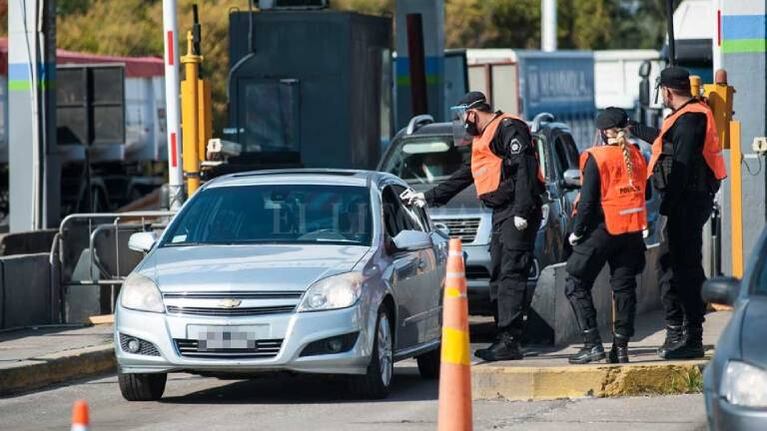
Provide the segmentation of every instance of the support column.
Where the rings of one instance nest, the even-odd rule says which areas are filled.
[[[60,217],[60,169],[57,156],[56,133],[55,73],[56,68],[55,17],[55,0],[28,0],[24,2],[8,2],[8,26],[9,38],[8,61],[8,99],[10,230],[14,232],[36,230],[57,225]]]

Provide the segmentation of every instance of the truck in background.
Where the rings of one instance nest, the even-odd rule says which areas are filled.
[[[591,51],[568,51],[546,52],[530,50],[498,49],[467,49],[466,53],[468,66],[469,87],[473,90],[483,91],[491,101],[495,108],[530,119],[541,113],[552,113],[557,120],[567,124],[580,150],[590,145],[594,134],[593,122],[596,112],[594,85],[594,57]]]
[[[121,207],[145,195],[162,185],[165,180],[165,163],[166,159],[164,72],[163,59],[153,57],[119,57],[80,53],[58,49],[57,57],[57,150],[61,179],[61,217],[74,212],[111,211]],[[8,41],[3,37],[0,41],[0,226],[7,224],[8,206]]]

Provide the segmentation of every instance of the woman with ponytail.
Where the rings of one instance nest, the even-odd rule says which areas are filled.
[[[628,363],[628,341],[634,334],[634,321],[636,310],[636,275],[643,271],[645,263],[643,233],[647,226],[645,199],[646,163],[639,149],[628,140],[628,115],[621,109],[611,107],[599,114],[595,120],[602,143],[583,152],[580,162],[582,185],[572,232],[568,240],[574,249],[566,264],[567,276],[565,293],[571,304],[585,341],[584,347],[569,358],[571,363],[581,364],[602,360],[607,356],[610,363]],[[613,326],[613,344],[608,356],[604,350],[598,328],[598,321],[591,294],[593,283],[605,263],[609,264],[611,284],[616,310]]]

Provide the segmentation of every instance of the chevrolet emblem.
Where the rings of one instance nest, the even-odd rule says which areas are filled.
[[[221,308],[225,308],[230,309],[239,307],[241,305],[242,301],[238,299],[224,299],[220,301],[219,300],[218,306]]]

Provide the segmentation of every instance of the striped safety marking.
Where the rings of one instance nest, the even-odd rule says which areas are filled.
[[[177,141],[176,134],[177,133],[173,132],[170,134],[171,148],[171,166],[175,168],[176,166],[177,168]]]
[[[463,331],[448,327],[444,327],[442,333],[442,341],[443,345],[441,359],[445,363],[470,366],[471,361],[469,347],[469,335],[467,331]]]
[[[173,32],[168,30],[167,35],[168,56],[167,61],[168,65],[173,66],[174,64],[174,45],[173,40],[174,42]]]
[[[619,215],[626,215],[638,213],[639,213],[646,210],[645,209],[644,207],[637,207],[639,208],[634,208],[622,210],[619,213]]]

